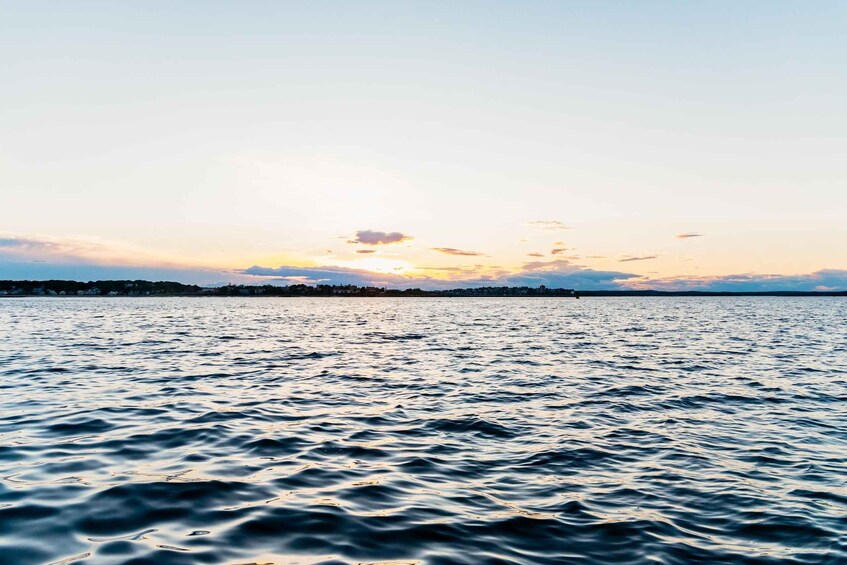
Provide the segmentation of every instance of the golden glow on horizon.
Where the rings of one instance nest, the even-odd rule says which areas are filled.
[[[411,263],[403,260],[378,257],[370,257],[360,259],[331,261],[331,265],[353,269],[370,271],[377,273],[401,275],[412,274],[415,270]]]
[[[493,251],[491,245],[471,243],[462,247],[482,254],[478,257],[444,255],[433,250],[443,242],[438,238],[417,237],[415,241],[402,246],[381,246],[374,248],[353,245],[337,235],[312,243],[308,252],[299,252],[294,244],[279,246],[271,239],[252,244],[248,241],[205,247],[190,255],[169,253],[161,246],[148,249],[122,241],[80,237],[61,238],[36,235],[17,237],[9,232],[0,234],[6,240],[3,250],[9,257],[55,265],[79,263],[105,266],[220,271],[218,275],[208,275],[210,280],[237,280],[242,270],[255,266],[270,268],[316,269],[338,267],[384,275],[456,282],[489,279],[493,280],[523,273],[564,272],[582,268],[633,274],[643,278],[627,280],[629,285],[676,276],[706,277],[756,273],[792,275],[802,275],[825,267],[825,263],[807,255],[784,257],[774,260],[767,256],[757,256],[755,263],[747,256],[736,256],[731,252],[738,247],[738,239],[731,234],[711,233],[700,238],[680,239],[666,234],[663,239],[654,239],[649,247],[630,245],[627,240],[609,240],[596,231],[579,227],[570,233],[565,244],[568,249],[565,254],[552,254],[561,241],[560,237],[521,232],[521,226],[516,226],[516,237]],[[834,258],[839,252],[838,240],[831,240],[817,250]],[[760,234],[747,234],[748,240],[762,240],[762,245],[773,232]],[[372,254],[357,254],[364,249]],[[267,252],[275,248],[282,252]]]

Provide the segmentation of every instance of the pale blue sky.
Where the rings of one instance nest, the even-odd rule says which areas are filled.
[[[579,271],[622,272],[651,278],[724,276],[738,273],[799,275],[826,269],[847,269],[847,141],[846,4],[834,2],[530,2],[399,3],[163,2],[126,3],[0,2],[0,238],[50,243],[0,247],[0,277],[31,262],[110,265],[241,270],[252,265],[373,269],[403,276],[466,279],[514,276],[527,270],[526,262],[547,262],[543,272]],[[364,253],[345,241],[362,229],[403,232],[415,239]],[[528,227],[533,220],[558,220],[574,229],[553,233]],[[445,255],[432,248],[468,249],[481,255]],[[567,265],[551,249],[568,247]],[[676,239],[686,231],[704,237]]]

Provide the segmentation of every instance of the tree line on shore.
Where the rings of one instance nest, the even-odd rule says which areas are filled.
[[[534,287],[493,286],[439,290],[407,289],[393,289],[381,287],[346,285],[315,285],[297,284],[285,286],[267,285],[229,285],[209,287],[166,281],[124,280],[102,280],[85,282],[65,280],[0,280],[0,297],[27,296],[278,296],[282,297],[311,296],[363,296],[412,297],[429,296],[458,297],[465,296],[522,297],[659,296],[847,296],[847,291],[693,291],[621,290],[577,290],[542,286]]]
[[[510,287],[506,286],[450,289],[451,290],[393,289],[381,287],[346,285],[313,285],[297,284],[285,286],[267,285],[227,285],[215,287],[206,287],[165,281],[125,280],[104,280],[84,282],[61,280],[32,281],[24,280],[18,281],[2,280],[0,284],[0,295],[7,296],[287,296],[574,296],[574,291],[570,289],[551,289],[544,286],[536,287]]]

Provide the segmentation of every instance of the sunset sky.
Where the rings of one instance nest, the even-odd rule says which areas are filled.
[[[432,287],[510,284],[587,288],[847,289],[847,4],[840,2],[179,2],[26,2],[0,2],[0,279],[148,278],[207,284],[320,282]]]

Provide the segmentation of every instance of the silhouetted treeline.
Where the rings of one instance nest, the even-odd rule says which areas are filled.
[[[847,291],[829,291],[817,292],[795,291],[743,292],[626,290],[600,290],[578,291],[570,289],[539,287],[513,287],[505,286],[449,289],[450,290],[392,289],[381,287],[363,287],[352,285],[313,285],[298,284],[286,286],[264,285],[259,286],[231,285],[216,287],[204,287],[164,281],[155,282],[142,280],[107,280],[83,282],[60,280],[34,281],[22,281],[0,280],[0,296],[288,296],[374,296],[407,297],[436,296],[449,297],[475,296],[506,297],[535,297],[540,296],[555,297],[674,296],[847,296]]]
[[[297,284],[287,286],[265,285],[258,286],[232,285],[206,288],[195,285],[187,285],[175,282],[155,282],[139,280],[99,281],[84,282],[55,280],[41,281],[0,281],[0,295],[7,296],[158,296],[164,295],[173,296],[574,296],[572,289],[551,289],[544,287],[486,287],[448,290],[392,289],[381,287],[362,287],[354,285],[314,285]]]
[[[200,293],[203,289],[196,285],[186,285],[181,283],[164,281],[154,282],[142,280],[105,280],[84,282],[63,280],[32,281],[24,280],[20,281],[0,280],[0,295],[30,295],[41,296],[72,295],[95,296],[109,295],[134,296],[165,295],[188,295]]]

